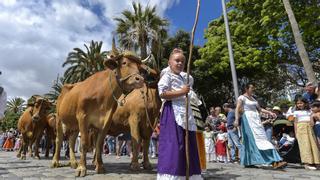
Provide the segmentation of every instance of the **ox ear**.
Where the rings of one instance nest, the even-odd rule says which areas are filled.
[[[104,62],[104,66],[105,66],[110,69],[113,70],[117,68],[118,67],[118,63],[116,59],[115,61],[115,58],[107,58]]]

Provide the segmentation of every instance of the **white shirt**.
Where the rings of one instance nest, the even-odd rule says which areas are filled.
[[[186,85],[187,79],[187,73],[183,72],[182,71],[179,75],[175,74],[167,67],[161,73],[161,77],[159,83],[158,81],[158,86],[159,94],[161,94],[167,91],[174,91],[181,90],[184,85]],[[185,129],[186,117],[185,118],[186,113],[185,102],[185,96],[181,96],[171,100],[172,102],[172,107],[174,112],[175,118],[176,123],[180,126]],[[190,104],[189,102],[189,108],[188,112],[189,116],[188,123],[189,127],[189,131],[196,131],[197,127],[193,116]],[[193,79],[190,75],[190,87],[192,87],[193,83]],[[190,93],[189,96],[190,98]]]
[[[293,112],[293,116],[294,116],[297,122],[310,122],[311,118],[311,112],[307,110],[297,110]]]
[[[0,120],[4,117],[4,113],[6,106],[7,99],[7,95],[4,89],[1,95],[0,93]]]

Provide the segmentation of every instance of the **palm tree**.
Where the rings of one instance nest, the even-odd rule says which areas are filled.
[[[64,67],[68,65],[71,65],[67,69],[64,74],[64,82],[67,83],[74,83],[85,80],[86,78],[95,73],[104,69],[103,61],[107,54],[107,52],[101,50],[102,46],[102,42],[101,41],[99,42],[91,41],[89,48],[85,43],[84,45],[86,49],[86,52],[82,50],[79,48],[74,48],[72,52],[69,53],[67,58],[65,62],[63,63],[62,67]]]
[[[135,51],[139,50],[141,58],[147,58],[147,53],[148,45],[150,52],[152,48],[151,46],[157,44],[160,48],[160,43],[166,38],[167,32],[165,29],[169,24],[167,20],[160,18],[156,13],[156,6],[152,7],[147,6],[143,10],[140,3],[133,2],[132,4],[134,11],[126,10],[122,12],[123,18],[114,18],[118,22],[116,32],[118,34],[120,45],[122,48]]]
[[[313,70],[312,65],[310,61],[304,45],[304,43],[301,36],[297,21],[296,20],[292,9],[290,4],[289,0],[283,0],[283,3],[290,22],[294,37],[298,50],[299,54],[303,64],[305,71],[307,75],[308,81],[313,82],[313,83],[317,82],[314,71]]]
[[[44,96],[50,100],[52,101],[56,101],[58,97],[59,96],[63,86],[64,78],[60,77],[59,79],[59,75],[56,80],[54,80],[52,88],[51,86],[52,90],[48,93],[47,92]]]
[[[25,102],[25,100],[19,97],[16,97],[12,99],[7,102],[7,111],[11,111],[12,112],[18,114],[22,113],[26,105]]]

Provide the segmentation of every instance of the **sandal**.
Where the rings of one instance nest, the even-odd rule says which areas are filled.
[[[310,170],[317,170],[317,168],[313,166],[307,165],[305,165],[305,169]]]
[[[280,162],[274,162],[272,165],[273,168],[275,169],[279,169],[283,168],[287,166],[287,162],[282,161]]]

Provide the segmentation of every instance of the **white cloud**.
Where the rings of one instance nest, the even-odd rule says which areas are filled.
[[[27,98],[34,94],[43,94],[49,92],[53,81],[58,74],[62,75],[64,71],[61,66],[69,52],[75,47],[84,48],[83,44],[92,40],[104,42],[104,50],[109,49],[113,30],[115,29],[115,24],[113,18],[120,15],[123,10],[132,8],[132,1],[128,0],[107,1],[105,0],[48,0],[41,1],[35,0],[0,0],[0,71],[2,71],[2,75],[0,75],[0,85],[4,87],[9,97],[22,97]],[[178,0],[139,0],[144,5],[157,5],[159,14],[163,16],[166,10],[180,1]]]

